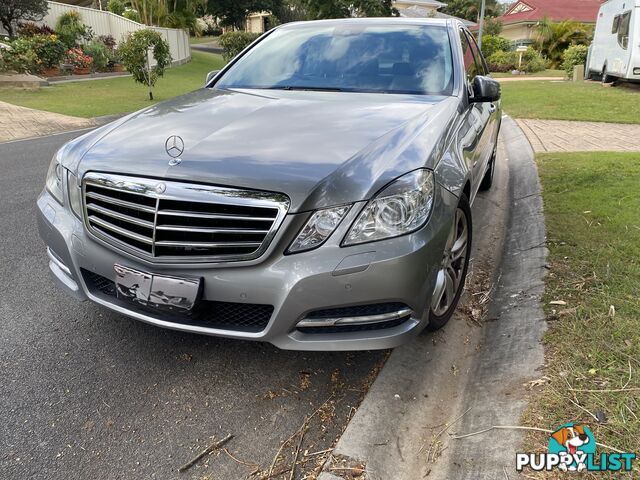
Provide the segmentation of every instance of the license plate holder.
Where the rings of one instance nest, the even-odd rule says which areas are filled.
[[[175,311],[185,313],[191,311],[198,303],[202,295],[202,278],[189,278],[159,275],[141,271],[120,265],[114,263],[114,269],[116,276],[116,290],[118,298],[140,304],[154,309]]]

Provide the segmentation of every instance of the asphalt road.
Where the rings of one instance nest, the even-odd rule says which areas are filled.
[[[44,246],[37,235],[34,203],[41,190],[49,161],[57,148],[78,133],[0,144],[0,478],[5,479],[185,479],[240,479],[259,467],[268,470],[278,449],[320,405],[325,405],[311,423],[301,450],[314,452],[329,448],[343,428],[384,359],[386,352],[332,353],[305,353],[280,351],[267,344],[234,341],[162,330],[127,318],[88,303],[78,303],[59,290],[49,277]],[[212,442],[211,437],[219,439],[230,433],[235,435],[226,448],[240,463],[223,452],[208,457],[183,474],[177,469]],[[299,468],[311,469],[322,456],[316,456]],[[283,470],[291,461],[286,458],[275,467]],[[283,454],[291,456],[291,448],[284,448]]]

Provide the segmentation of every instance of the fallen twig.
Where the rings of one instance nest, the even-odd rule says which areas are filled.
[[[189,469],[195,464],[202,458],[213,451],[219,448],[230,440],[233,436],[231,433],[221,440],[212,444],[201,452],[193,459],[179,468],[179,472],[183,472]]]
[[[305,453],[304,456],[307,457],[315,456],[320,455],[331,452],[333,451],[333,447],[329,449],[323,450],[315,452],[309,453]]]
[[[305,434],[308,429],[307,421],[306,423],[305,421],[304,427],[301,431],[299,441],[295,451],[293,462],[291,467],[290,480],[293,480],[296,468],[297,461],[302,444],[304,437]]]
[[[237,458],[233,455],[231,454],[227,448],[224,448],[223,451],[225,453],[234,461],[238,463],[249,467],[253,467],[254,468],[259,467],[259,465],[255,463],[251,463],[243,461]]]
[[[300,428],[295,432],[284,442],[280,446],[274,457],[269,469],[267,478],[271,478],[271,475],[276,464],[279,456],[283,448],[287,444],[306,427],[309,421],[331,400],[332,400],[335,394],[333,394],[324,402],[309,416],[305,420]],[[289,472],[289,469],[285,470]]]
[[[434,436],[430,445],[427,455],[427,459],[428,461],[431,455],[431,452],[438,438],[450,428],[467,414],[473,407],[469,407],[465,412],[448,424]],[[424,444],[420,449],[418,453],[420,454],[424,448]]]

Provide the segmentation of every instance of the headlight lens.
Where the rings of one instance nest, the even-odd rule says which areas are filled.
[[[67,181],[68,190],[69,194],[70,205],[73,212],[81,219],[82,206],[81,193],[81,189],[78,184],[76,176],[70,172],[68,172]]]
[[[318,247],[326,241],[336,228],[349,210],[350,205],[319,210],[314,213],[288,248],[288,253],[296,253],[313,249]]]
[[[56,154],[53,158],[50,164],[46,179],[46,188],[53,197],[61,204],[63,204],[63,172],[64,170],[61,164],[60,164]]]
[[[430,170],[420,169],[400,177],[381,192],[368,204],[358,217],[349,231],[343,245],[351,245],[394,237],[416,231],[426,223],[432,208],[434,196],[434,183],[433,174]]]

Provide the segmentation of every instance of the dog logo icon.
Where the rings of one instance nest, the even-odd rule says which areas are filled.
[[[581,424],[577,424],[569,423],[562,426],[551,434],[549,441],[549,453],[570,456],[574,460],[568,464],[564,463],[559,465],[560,470],[568,471],[583,471],[586,467],[586,460],[588,455],[592,455],[596,453],[596,442],[594,437],[588,426]]]

